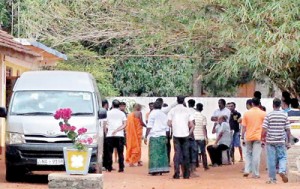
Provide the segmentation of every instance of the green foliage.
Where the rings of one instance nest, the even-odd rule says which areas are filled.
[[[232,43],[237,52],[230,56],[220,59],[220,64],[216,64],[213,70],[213,75],[221,82],[228,79],[228,75],[237,76],[240,70],[246,67],[252,72],[254,77],[258,79],[267,76],[282,90],[287,90],[298,96],[300,89],[298,74],[300,70],[299,64],[300,44],[300,26],[299,13],[300,1],[296,0],[262,1],[257,0],[253,1],[234,1],[230,2],[225,0],[220,0],[219,3],[227,10],[223,17],[223,23],[218,24],[223,28],[220,39],[220,44]]]
[[[115,94],[115,88],[121,91],[123,95],[139,94],[169,96],[181,93],[186,94],[191,94],[192,75],[196,73],[201,76],[204,89],[213,95],[231,96],[238,85],[253,79],[259,80],[266,76],[281,89],[290,91],[295,95],[300,92],[299,61],[300,48],[299,37],[300,25],[299,16],[300,0],[280,0],[274,1],[246,0],[178,0],[174,1],[164,0],[113,0],[109,1],[89,0],[72,1],[68,0],[23,0],[21,8],[21,31],[23,37],[38,39],[49,44],[54,47],[67,47],[66,52],[71,60],[60,64],[58,68],[85,70],[93,71],[97,75],[100,87],[108,95]],[[95,58],[99,55],[111,58],[107,59]],[[105,68],[102,72],[99,68],[99,65]],[[83,44],[80,48],[76,50],[78,44]],[[90,64],[81,63],[85,61]],[[113,76],[109,73],[113,71]]]
[[[181,94],[190,95],[191,93],[192,65],[190,61],[177,59],[145,57],[146,58],[129,58],[121,62],[114,70],[114,84],[116,88],[120,89],[121,94],[126,95],[124,96],[141,95],[142,94],[148,96],[173,96]]]
[[[10,15],[9,15],[10,13],[8,8],[9,8],[8,0],[0,0],[0,21],[1,27],[8,28],[10,28]]]
[[[215,58],[210,49],[216,45],[217,32],[211,32],[215,22],[207,12],[206,8],[210,1],[199,2],[192,0],[185,1],[181,0],[175,1],[148,0],[134,1],[103,1],[94,0],[70,1],[24,0],[21,16],[22,33],[24,37],[31,37],[46,41],[53,46],[59,46],[81,42],[91,48],[105,56],[117,57],[114,67],[114,86],[120,90],[125,95],[140,94],[169,96],[181,93],[186,94],[191,94],[194,68],[199,68],[203,76],[210,71],[211,67],[201,66],[203,57],[208,61]],[[206,89],[214,88],[208,91],[219,91],[218,84],[213,80],[206,85]],[[158,74],[154,74],[154,67],[158,70]],[[208,84],[213,82],[215,86]],[[224,91],[229,87],[223,87]],[[222,86],[227,86],[224,82]],[[145,66],[144,62],[149,65]]]
[[[138,103],[133,99],[126,98],[122,99],[119,99],[120,102],[125,102],[126,104],[126,112],[133,112],[134,108],[133,110],[135,104]],[[143,108],[144,108],[143,104],[142,107]]]
[[[60,49],[68,54],[68,60],[60,63],[54,69],[65,70],[82,71],[91,73],[95,78],[98,85],[99,90],[101,91],[101,95],[106,96],[113,96],[117,95],[116,89],[113,87],[112,82],[111,66],[112,68],[114,61],[110,59],[105,59],[99,58],[95,52],[89,50],[78,44],[71,44],[67,45],[63,45]]]

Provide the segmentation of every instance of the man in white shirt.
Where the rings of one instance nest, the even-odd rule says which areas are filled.
[[[124,134],[124,130],[126,126],[126,121],[127,119],[125,113],[119,110],[120,103],[117,99],[112,102],[112,108],[111,110],[107,112],[107,118],[104,122],[104,128],[105,130],[108,149],[108,154],[107,171],[111,173],[112,167],[112,162],[113,164],[112,157],[114,149],[115,148],[116,148],[118,153],[119,171],[120,172],[124,172],[124,141],[125,143]]]
[[[215,110],[212,117],[211,116],[211,121],[214,121],[214,126],[212,130],[214,131],[215,129],[218,124],[218,119],[220,116],[224,116],[226,117],[226,121],[228,124],[230,119],[231,113],[231,111],[227,108],[226,107],[226,101],[223,99],[219,99],[218,103],[219,109]]]
[[[168,159],[169,167],[171,167],[170,164],[171,148],[171,142],[172,136],[171,129],[168,127],[166,131],[167,137],[167,144],[166,142],[167,147],[167,151]],[[164,102],[162,98],[158,98],[157,97],[156,102],[159,102],[162,106],[161,110],[163,110],[161,111],[167,115],[171,109],[175,107],[177,104],[177,102],[173,104],[170,106],[169,107],[166,103],[165,105]]]
[[[222,116],[226,116],[227,118],[226,120],[229,124],[230,114],[231,116],[231,111],[227,108],[226,107],[226,101],[223,99],[219,99],[218,103],[219,109],[215,110],[212,117],[211,116],[211,121],[214,121],[216,124],[215,125],[217,124],[218,120],[219,117]]]
[[[202,159],[204,171],[209,169],[208,167],[206,151],[206,145],[208,144],[207,127],[206,129],[207,124],[207,120],[205,116],[201,113],[203,109],[203,104],[199,103],[196,105],[196,109],[197,111],[194,116],[195,120],[194,138],[195,138],[196,143],[198,151],[197,151],[199,155]]]
[[[182,166],[183,174],[183,178],[185,179],[189,179],[190,175],[190,169],[189,146],[189,135],[193,132],[194,128],[194,118],[192,114],[190,112],[188,108],[187,108],[183,105],[185,97],[183,96],[179,96],[178,95],[177,100],[178,105],[177,105],[173,108],[171,110],[168,114],[168,124],[171,128],[172,126],[173,135],[173,139],[175,152],[174,157],[174,167],[175,173],[173,177],[175,179],[179,179],[180,171],[180,163]]]
[[[213,133],[216,133],[217,137],[217,138],[214,145],[209,145],[207,148],[207,150],[211,159],[211,162],[213,166],[218,166],[222,165],[222,151],[227,149],[230,147],[231,141],[231,135],[229,123],[226,121],[226,117],[223,115],[218,118],[218,123],[216,127],[214,127]]]
[[[167,153],[166,138],[166,131],[168,127],[167,122],[168,121],[167,116],[161,109],[162,106],[160,102],[156,101],[154,104],[154,109],[149,116],[149,120],[147,126],[147,130],[146,135],[144,141],[146,145],[147,143],[147,138],[149,135],[149,174],[154,175],[165,173],[169,172],[169,166]]]

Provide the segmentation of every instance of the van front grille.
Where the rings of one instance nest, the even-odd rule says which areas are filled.
[[[63,158],[63,151],[46,151],[38,150],[40,151],[32,150],[20,150],[21,156],[25,158]]]
[[[54,136],[49,137],[51,136],[37,135],[25,135],[25,139],[26,143],[71,143],[71,140],[65,135],[61,135],[53,137]]]
[[[73,143],[69,140],[63,141],[57,141],[51,142],[40,140],[25,140],[26,143]]]
[[[54,137],[53,136],[49,137],[51,136],[39,135],[25,135],[25,137],[30,137],[45,138],[67,138],[67,136],[65,135],[58,135]]]

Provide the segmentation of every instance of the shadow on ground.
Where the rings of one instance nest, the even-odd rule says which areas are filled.
[[[46,184],[48,183],[48,174],[28,174],[24,176],[20,182],[25,183],[31,183]]]

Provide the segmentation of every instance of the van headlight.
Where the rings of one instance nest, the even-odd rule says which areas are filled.
[[[6,144],[21,144],[25,143],[25,138],[23,134],[16,133],[12,133],[8,132],[6,134]]]

